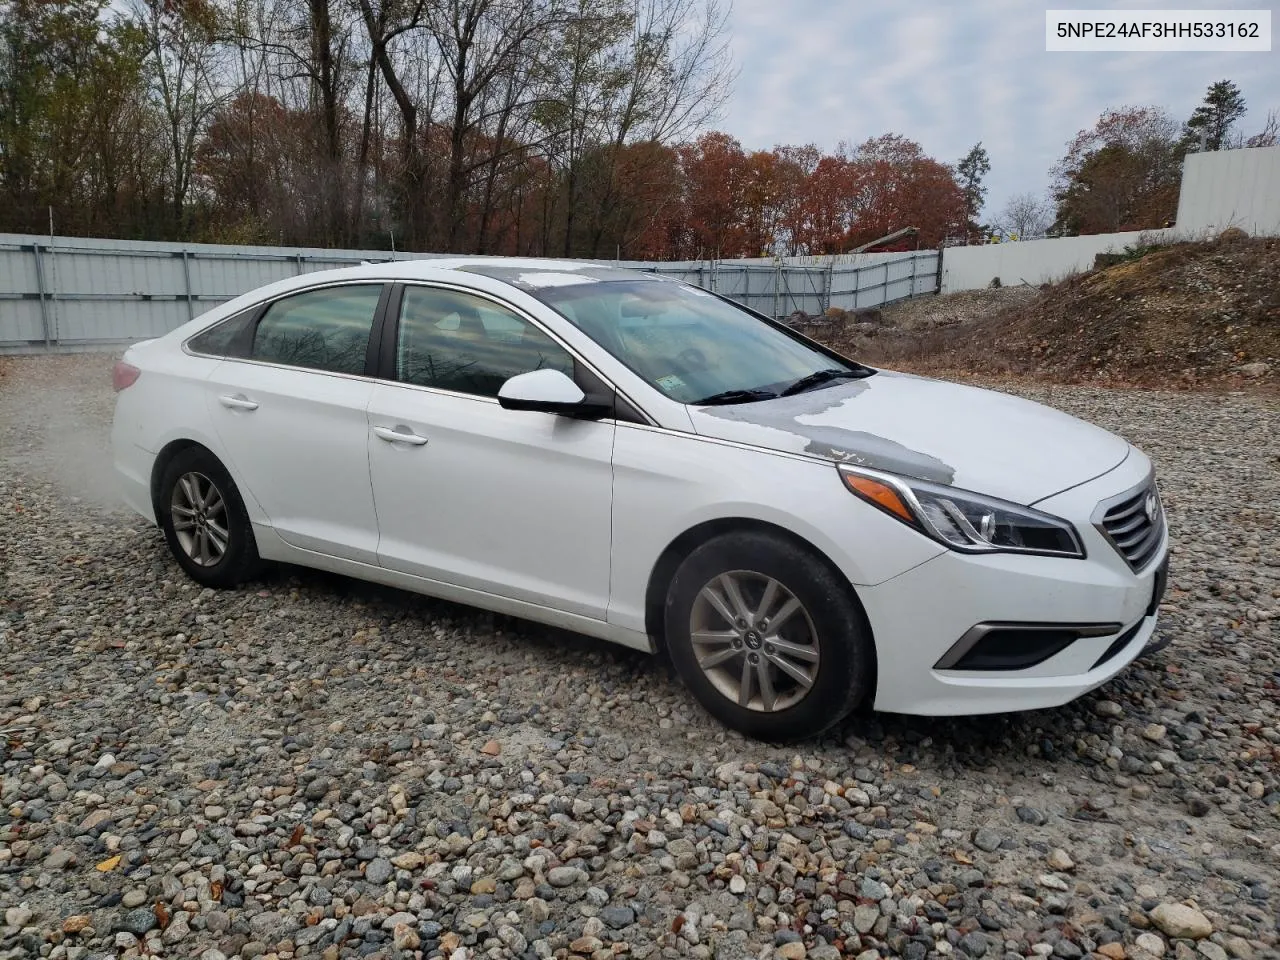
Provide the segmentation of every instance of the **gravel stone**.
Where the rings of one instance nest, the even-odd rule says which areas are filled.
[[[1148,932],[1144,932],[1137,935],[1135,939],[1135,945],[1144,952],[1152,956],[1157,958],[1161,957],[1165,954],[1166,948],[1164,940],[1156,934]]]
[[[387,882],[393,874],[393,866],[389,860],[379,857],[370,861],[366,869],[365,877],[370,883],[379,885]]]
[[[998,849],[1002,843],[1003,837],[1001,833],[993,829],[985,828],[977,831],[974,840],[974,844],[981,850],[988,852],[992,852]]]
[[[1160,930],[1170,937],[1188,939],[1202,939],[1208,937],[1213,931],[1213,926],[1203,913],[1193,907],[1178,903],[1162,903],[1151,911],[1151,920]]]
[[[137,937],[141,937],[159,925],[154,909],[146,908],[132,910],[120,917],[115,927],[116,930],[130,933]]]
[[[585,881],[588,875],[580,869],[575,867],[560,866],[551,869],[547,874],[548,882],[554,887],[560,888],[569,887],[577,883]]]
[[[1046,863],[1053,869],[1057,871],[1067,872],[1075,869],[1075,863],[1066,851],[1058,847],[1051,851],[1046,859]]]
[[[617,906],[609,906],[600,911],[600,919],[609,927],[616,930],[620,930],[633,924],[636,919],[635,911],[629,907]]]

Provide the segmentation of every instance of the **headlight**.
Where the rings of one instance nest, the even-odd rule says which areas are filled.
[[[839,472],[846,486],[856,495],[892,516],[952,549],[964,552],[1012,552],[1082,558],[1086,554],[1075,530],[1067,521],[1030,508],[943,485],[847,465],[839,465]]]

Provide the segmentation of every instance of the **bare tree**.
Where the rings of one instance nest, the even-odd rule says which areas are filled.
[[[1049,202],[1030,191],[1012,196],[1005,205],[995,224],[997,231],[1009,239],[1031,239],[1043,236],[1053,219],[1053,212]]]
[[[392,46],[396,39],[423,29],[426,0],[385,0],[376,6],[371,0],[356,0],[370,45],[370,58],[367,72],[357,188],[362,199],[373,134],[373,111],[376,97],[375,72],[380,73],[400,115],[400,165],[399,176],[401,208],[407,220],[406,233],[410,243],[420,243],[425,227],[426,196],[424,186],[425,172],[419,135],[421,105],[403,74],[412,68],[407,58],[397,63]],[[429,104],[425,114],[430,121]]]
[[[473,173],[485,160],[468,163],[468,142],[485,128],[487,101],[496,94],[502,77],[517,73],[520,59],[532,56],[537,43],[547,40],[568,15],[563,0],[446,0],[429,11],[428,19],[449,82],[449,114],[445,122],[449,140],[445,208],[448,218],[446,243],[449,250],[462,249],[465,214],[463,203]]]
[[[1245,140],[1244,147],[1268,147],[1280,144],[1280,112],[1271,109],[1268,113],[1262,130]]]
[[[150,77],[165,118],[168,147],[169,198],[175,235],[182,236],[187,232],[187,197],[191,186],[198,139],[210,117],[227,96],[223,70],[226,51],[218,39],[217,10],[203,2],[167,3],[162,0],[132,0],[129,17],[146,40],[149,54]]]
[[[599,191],[593,218],[592,255],[599,255],[604,225],[618,203],[618,158],[624,146],[630,143],[672,144],[688,138],[719,114],[730,94],[736,74],[728,45],[727,30],[730,7],[717,0],[637,0],[631,37],[625,39],[620,68],[626,80],[603,106],[601,117],[602,139],[608,147],[604,189]]]

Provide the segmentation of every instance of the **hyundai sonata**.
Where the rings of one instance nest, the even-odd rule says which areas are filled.
[[[485,258],[370,264],[289,279],[238,297],[160,338],[131,346],[115,369],[114,461],[126,502],[162,530],[179,565],[199,584],[228,588],[254,576],[263,561],[281,561],[334,571],[541,622],[670,657],[695,697],[721,721],[752,736],[781,740],[817,734],[864,702],[880,710],[930,715],[996,712],[1060,705],[1109,680],[1150,644],[1166,576],[1167,532],[1150,461],[1125,440],[1052,409],[1007,395],[866,367],[721,296],[659,276],[588,264]]]

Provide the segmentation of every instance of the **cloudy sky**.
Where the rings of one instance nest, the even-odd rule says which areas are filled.
[[[994,216],[1013,193],[1047,190],[1049,168],[1062,156],[1066,142],[1110,106],[1160,104],[1181,121],[1187,118],[1211,82],[1230,78],[1240,87],[1250,109],[1242,124],[1246,133],[1257,132],[1270,108],[1280,110],[1280,54],[1274,33],[1280,25],[1276,0],[1125,2],[1034,3],[1027,0],[734,0],[730,42],[740,75],[718,127],[736,136],[749,151],[782,143],[813,143],[829,151],[842,139],[855,143],[889,131],[906,135],[939,160],[955,162],[979,139],[991,154],[986,216]],[[1267,53],[1049,53],[1045,51],[1045,9],[1272,9],[1274,51]]]

